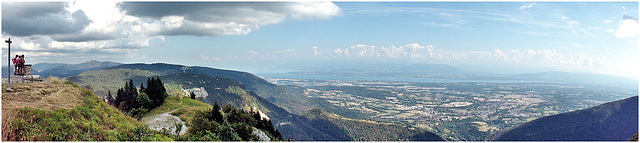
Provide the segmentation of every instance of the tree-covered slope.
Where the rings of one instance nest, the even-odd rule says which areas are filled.
[[[91,89],[93,93],[102,96],[106,96],[110,90],[112,95],[115,95],[118,88],[122,87],[129,79],[135,79],[136,83],[145,82],[146,79],[157,74],[152,72],[135,69],[111,69],[107,70],[86,71],[76,76],[67,77],[66,80],[70,81],[78,85]]]
[[[140,63],[136,64],[125,64],[107,68],[110,69],[138,69],[152,72],[161,75],[167,75],[177,73],[189,73],[217,77],[223,77],[239,81],[248,89],[256,93],[257,95],[290,112],[296,114],[304,113],[314,107],[318,107],[317,104],[307,99],[293,94],[284,89],[250,73],[238,71],[218,69],[206,67],[177,65],[173,64],[156,63],[152,64],[145,64]]]
[[[442,138],[435,134],[430,132],[405,126],[395,125],[397,124],[382,123],[366,120],[345,118],[335,114],[327,112],[326,110],[318,109],[314,109],[303,115],[309,121],[307,121],[313,128],[317,129],[326,134],[333,137],[337,140],[350,141],[444,141]]]
[[[227,78],[188,73],[174,73],[160,76],[167,87],[167,91],[173,95],[181,93],[181,90],[186,89],[203,87],[208,92],[209,96],[201,100],[207,103],[212,104],[217,101],[223,104],[228,104],[240,108],[251,108],[256,107],[266,114],[271,117],[274,123],[287,122],[295,122],[293,118],[297,117],[297,115],[292,114],[255,94],[254,92],[247,89],[241,82]],[[96,71],[88,71],[77,76],[69,77],[68,80],[72,81],[84,87],[88,87],[93,91],[103,93],[106,95],[106,91],[110,90],[114,96],[115,91],[125,83],[129,79],[133,79],[135,85],[138,85],[146,80],[148,76],[155,76],[159,73],[170,73],[164,72],[158,69],[154,72],[137,69],[105,69]],[[299,140],[312,140],[305,131],[299,128],[289,128],[282,131],[285,138]],[[155,114],[153,109],[150,114]],[[165,109],[162,105],[159,109]]]
[[[274,121],[281,121],[287,118],[290,113],[283,109],[262,98],[246,88],[243,84],[238,81],[227,78],[219,77],[215,77],[197,74],[185,73],[178,73],[161,76],[161,78],[165,83],[179,85],[186,89],[192,88],[203,87],[208,93],[209,96],[201,100],[212,105],[217,101],[221,104],[229,104],[241,108],[251,108],[256,107],[269,116],[275,118]]]
[[[501,141],[624,141],[629,140],[632,136],[638,132],[638,96],[634,96],[629,98],[612,102],[581,110],[544,117],[526,123],[508,131],[499,136],[496,140]]]

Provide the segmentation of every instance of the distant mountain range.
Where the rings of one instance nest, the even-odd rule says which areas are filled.
[[[607,103],[593,107],[581,110],[544,117],[526,123],[508,131],[496,138],[497,141],[628,141],[633,135],[638,133],[638,96],[634,96],[626,99]]]
[[[50,68],[42,69],[38,69],[38,67],[47,67],[47,65],[43,65],[37,64],[32,68],[37,70],[34,73],[46,78],[46,77],[53,76],[61,78],[77,75],[83,72],[90,70],[99,70],[103,68],[115,66],[119,65],[122,63],[118,63],[106,61],[100,61],[93,60],[78,64],[61,64]],[[57,64],[53,64],[51,65],[55,65]]]
[[[120,63],[106,61],[102,61],[92,60],[86,62],[77,64],[55,63],[40,63],[32,65],[32,75],[39,75],[43,78],[46,78],[52,76],[60,78],[66,78],[64,77],[74,76],[86,71],[93,70],[99,70],[103,68],[116,66],[122,64]],[[8,76],[6,69],[2,68],[5,69],[1,72],[3,73],[2,77],[5,78]]]
[[[438,64],[414,64],[408,65],[386,64],[379,65],[371,64],[365,64],[359,65],[351,63],[352,64],[344,64],[345,67],[338,68],[340,65],[332,66],[324,66],[327,68],[311,68],[304,70],[289,72],[295,74],[320,75],[347,76],[368,76],[391,77],[429,78],[464,80],[514,80],[536,82],[569,83],[587,84],[615,86],[620,85],[630,87],[637,87],[638,81],[633,79],[610,75],[583,73],[577,73],[558,71],[552,71],[535,73],[515,74],[496,74],[468,71],[458,67],[450,65]]]
[[[536,81],[557,82],[564,82],[583,83],[590,84],[611,85],[630,85],[636,88],[639,81],[628,78],[616,76],[608,75],[597,74],[583,73],[576,73],[557,71],[548,71],[550,72],[531,73],[525,74],[521,74],[513,75],[514,77],[518,77],[524,79]]]

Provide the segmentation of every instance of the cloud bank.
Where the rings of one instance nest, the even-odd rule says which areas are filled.
[[[116,54],[129,53],[139,49],[161,45],[164,41],[166,36],[187,35],[192,36],[208,36],[243,35],[259,30],[260,26],[280,23],[287,19],[302,20],[309,20],[328,19],[340,15],[341,9],[331,2],[123,2],[101,1],[78,1],[74,2],[2,2],[2,23],[3,35],[15,41],[15,50],[27,53],[40,53],[47,52],[51,54],[41,54],[31,55],[44,59],[48,56],[64,56],[80,54]]]
[[[400,46],[380,46],[364,44],[358,44],[350,46],[351,47],[320,50],[323,49],[314,45],[311,50],[307,51],[292,49],[288,49],[285,51],[279,51],[272,53],[264,53],[264,55],[268,55],[285,58],[297,58],[302,57],[316,59],[365,59],[392,60],[396,59],[408,62],[418,62],[441,61],[453,62],[457,61],[463,63],[492,63],[524,65],[538,65],[557,66],[561,67],[565,66],[580,67],[606,67],[608,63],[604,62],[607,56],[595,56],[583,54],[568,54],[559,52],[555,49],[543,49],[539,50],[529,49],[519,49],[509,50],[497,49],[485,51],[456,51],[437,48],[432,45],[422,45],[415,43],[411,43]]]

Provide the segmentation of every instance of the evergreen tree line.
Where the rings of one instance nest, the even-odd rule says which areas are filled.
[[[164,99],[168,97],[166,90],[162,82],[159,77],[155,78],[147,78],[147,88],[141,82],[139,90],[135,87],[132,79],[125,83],[125,86],[119,89],[116,94],[116,98],[114,99],[109,91],[107,99],[110,105],[115,107],[124,113],[137,118],[141,118],[144,114],[153,109],[160,106],[164,103]]]
[[[191,122],[191,126],[188,130],[189,135],[188,140],[195,141],[257,141],[261,138],[254,134],[254,128],[262,131],[272,140],[283,140],[279,131],[275,129],[272,123],[269,119],[263,119],[258,111],[246,111],[242,109],[238,109],[231,105],[224,105],[221,109],[217,101],[215,102],[213,108],[203,111],[197,112]]]

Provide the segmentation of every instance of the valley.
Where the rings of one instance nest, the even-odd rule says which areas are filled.
[[[462,82],[412,82],[361,80],[323,80],[263,77],[269,82],[286,87],[290,91],[318,101],[321,106],[331,112],[346,117],[397,123],[426,129],[439,135],[448,140],[471,140],[476,141],[491,140],[500,132],[541,117],[563,113],[586,108],[636,95],[638,89],[596,86],[577,84],[537,82],[498,83]]]

